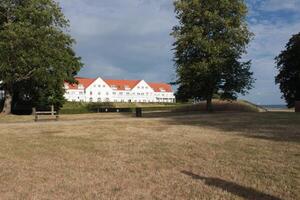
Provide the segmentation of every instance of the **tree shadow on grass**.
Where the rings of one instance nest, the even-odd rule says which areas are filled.
[[[163,118],[162,122],[171,125],[186,125],[203,127],[214,128],[218,129],[224,133],[232,133],[239,134],[245,137],[265,140],[269,140],[277,142],[293,142],[300,143],[300,115],[293,113],[233,113],[227,112],[213,113],[209,113],[191,112],[189,113],[151,113],[143,115],[146,118],[156,118],[158,117]]]
[[[281,200],[280,198],[267,194],[264,193],[249,187],[242,186],[235,183],[220,179],[221,178],[216,178],[200,176],[191,172],[186,171],[182,171],[180,172],[194,179],[203,181],[206,185],[216,187],[221,189],[230,193],[246,199],[252,200],[256,199],[267,200]]]

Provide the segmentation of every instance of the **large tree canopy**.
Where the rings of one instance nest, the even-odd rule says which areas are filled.
[[[184,98],[190,98],[207,100],[208,109],[211,109],[211,102],[213,95],[218,94],[221,98],[228,99],[236,99],[238,93],[245,94],[251,87],[253,82],[252,73],[250,70],[251,61],[240,62],[242,54],[246,52],[245,48],[252,36],[247,27],[246,20],[247,9],[243,0],[175,0],[175,11],[179,20],[179,25],[175,26],[172,34],[176,40],[174,44],[176,66],[178,78],[177,82],[179,85],[178,96]]]
[[[276,77],[276,84],[280,84],[280,88],[283,94],[283,96],[287,103],[290,108],[295,106],[295,101],[300,101],[300,33],[299,33],[295,35],[289,40],[289,41],[286,46],[286,49],[280,53],[280,55],[276,57],[277,67],[279,71],[279,73]]]
[[[35,104],[42,103],[53,103],[57,105],[61,104],[63,99],[63,85],[64,81],[74,82],[74,76],[79,71],[82,66],[80,58],[76,56],[72,48],[75,41],[71,37],[67,32],[69,24],[57,2],[53,0],[2,0],[0,3],[0,80],[2,80],[2,86],[5,91],[5,103],[3,113],[10,113],[12,98],[26,98]]]

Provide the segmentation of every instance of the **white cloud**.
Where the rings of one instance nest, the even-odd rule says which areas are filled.
[[[173,41],[170,35],[173,26],[176,22],[173,11],[172,0],[112,0],[59,0],[67,17],[71,20],[71,33],[75,38],[77,42],[77,53],[82,57],[86,66],[81,73],[82,76],[93,76],[95,73],[99,75],[115,78],[129,78],[142,79],[150,78],[150,81],[171,81],[173,70],[172,55],[171,50]]]
[[[267,0],[262,3],[260,8],[263,10],[268,11],[280,11],[285,10],[300,11],[300,0]]]
[[[275,77],[277,74],[277,72],[274,58],[284,49],[286,44],[292,35],[298,33],[300,30],[300,22],[288,23],[283,21],[279,21],[273,24],[267,21],[263,21],[250,25],[251,31],[255,33],[255,38],[252,42],[248,50],[248,54],[244,58],[252,60],[252,69],[255,73],[255,77],[257,80],[255,84],[255,88],[245,97],[257,103],[270,102],[268,103],[279,104],[284,102],[280,99],[281,95],[278,86],[275,85]]]
[[[76,50],[78,54],[82,57],[86,66],[80,73],[81,76],[88,76],[90,77],[101,76],[108,78],[135,79],[145,79],[149,81],[174,81],[175,73],[172,60],[173,55],[171,50],[173,39],[169,34],[172,30],[172,28],[177,22],[173,10],[172,0],[57,0],[61,3],[64,12],[71,22],[71,33],[77,41]],[[248,0],[250,15],[249,21],[251,30],[255,33],[255,37],[248,49],[248,54],[244,57],[252,60],[256,81],[255,88],[245,98],[258,103],[280,103],[280,93],[277,86],[274,83],[274,77],[276,74],[274,59],[284,47],[291,35],[300,31],[300,22],[295,20],[300,15],[295,12],[296,18],[290,21],[289,15],[281,16],[282,11],[300,11],[300,0]],[[264,14],[270,11],[278,11],[272,16]]]

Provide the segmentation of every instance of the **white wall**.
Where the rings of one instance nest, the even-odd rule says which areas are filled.
[[[80,90],[70,90],[66,89],[65,98],[69,101],[73,101],[80,102],[78,101],[89,102],[142,102],[146,103],[151,102],[171,102],[169,103],[175,102],[175,97],[173,93],[163,92],[156,92],[143,80],[138,83],[135,87],[130,90],[115,90],[110,87],[107,83],[100,78],[97,78],[88,88]]]
[[[97,78],[85,91],[86,102],[111,102],[112,92],[113,91],[108,84],[101,79],[102,78]]]
[[[66,90],[65,97],[68,101],[83,102],[85,101],[85,98],[84,89],[80,89],[82,90]]]

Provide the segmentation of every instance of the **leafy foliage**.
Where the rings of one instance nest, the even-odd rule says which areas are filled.
[[[76,57],[75,53],[72,49],[75,42],[67,32],[69,24],[57,2],[53,0],[1,0],[0,6],[0,80],[2,80],[5,91],[16,99],[26,99],[35,105],[40,104],[48,104],[53,103],[60,107],[63,102],[63,87],[64,81],[75,82],[74,77],[82,66],[79,57]]]
[[[286,46],[286,50],[282,51],[280,55],[276,57],[277,67],[279,71],[279,73],[276,77],[276,84],[280,84],[280,88],[283,94],[283,98],[285,99],[287,103],[289,108],[294,107],[295,105],[295,101],[300,101],[300,33],[299,33],[295,35],[289,40],[289,41]]]
[[[192,98],[197,99],[202,99],[210,101],[214,94],[218,94],[222,99],[236,99],[238,93],[244,94],[252,87],[253,79],[250,71],[251,61],[242,62],[240,61],[242,54],[246,52],[245,48],[252,36],[247,27],[246,20],[247,9],[243,0],[177,0],[175,3],[175,10],[180,25],[174,26],[172,35],[177,39],[174,44],[176,69],[177,71],[179,88],[177,96],[184,99]]]

